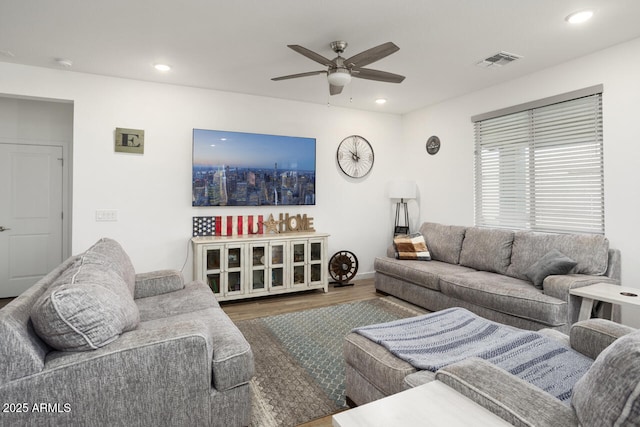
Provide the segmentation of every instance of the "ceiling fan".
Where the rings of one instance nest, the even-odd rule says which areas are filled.
[[[352,77],[391,83],[401,83],[406,77],[396,74],[362,67],[377,61],[399,50],[398,46],[391,42],[388,42],[364,51],[347,59],[343,58],[341,55],[347,47],[347,42],[343,41],[335,41],[330,44],[331,48],[338,56],[332,60],[330,60],[321,55],[299,45],[288,45],[288,47],[314,61],[329,68],[324,70],[301,73],[272,78],[273,81],[277,81],[295,78],[311,76],[321,74],[326,74],[329,84],[330,95],[340,94],[344,86],[350,82]]]

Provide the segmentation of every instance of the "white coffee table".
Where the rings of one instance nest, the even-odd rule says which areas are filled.
[[[511,424],[439,381],[434,381],[346,411],[333,415],[332,419],[333,427],[405,427],[409,426],[468,427],[488,427],[511,426]]]
[[[570,294],[582,297],[582,301],[579,316],[580,321],[590,319],[592,308],[595,301],[601,301],[621,305],[640,306],[640,289],[628,287],[607,283],[597,283],[592,285],[571,289]]]

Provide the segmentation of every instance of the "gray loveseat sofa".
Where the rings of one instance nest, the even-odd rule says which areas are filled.
[[[128,256],[116,241],[103,238],[83,254],[70,258],[0,311],[0,400],[5,406],[0,414],[0,425],[153,426],[241,426],[249,424],[251,403],[248,384],[254,373],[253,355],[247,341],[220,307],[208,287],[200,282],[184,283],[180,272],[170,270],[136,274]]]
[[[570,325],[578,320],[581,298],[569,295],[570,289],[600,282],[620,284],[620,251],[610,248],[608,239],[602,235],[541,233],[472,227],[454,226],[425,222],[420,228],[431,256],[432,261],[403,260],[395,259],[393,248],[389,248],[386,257],[377,257],[374,263],[376,289],[432,311],[453,307],[463,307],[485,318],[524,329],[554,328],[568,334]],[[566,274],[545,276],[539,271],[531,271],[532,266],[555,249],[578,264]],[[540,290],[532,284],[531,273],[539,283]]]

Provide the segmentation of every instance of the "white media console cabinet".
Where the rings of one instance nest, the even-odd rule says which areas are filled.
[[[328,292],[327,245],[328,233],[292,233],[206,237],[192,237],[194,260],[194,279],[201,280],[209,285],[219,301],[239,299],[314,289],[321,289]]]

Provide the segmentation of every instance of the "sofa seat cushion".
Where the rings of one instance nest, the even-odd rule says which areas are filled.
[[[511,315],[536,321],[551,326],[560,326],[566,324],[567,312],[567,306],[566,302],[547,295],[532,286],[530,282],[490,272],[480,271],[440,277],[440,285],[442,293],[448,296],[486,308]]]
[[[374,262],[374,269],[378,272],[390,276],[395,277],[414,284],[434,290],[440,291],[440,285],[439,280],[440,276],[476,271],[470,268],[438,261],[430,261],[398,260],[394,258],[384,257],[377,257]]]
[[[164,318],[141,322],[139,329],[150,332],[157,331],[161,332],[163,329],[180,327],[183,322],[187,325],[196,324],[200,335],[205,339],[210,352],[212,376],[212,382],[217,391],[225,391],[249,382],[254,374],[254,363],[253,354],[250,346],[240,331],[220,307],[212,307]],[[168,362],[178,354],[174,355],[167,355]]]
[[[527,280],[526,271],[535,263],[554,248],[578,264],[569,272],[590,275],[603,275],[607,271],[609,243],[608,239],[601,235],[579,234],[557,234],[533,232],[517,231],[514,237],[511,261],[506,274],[520,279]]]
[[[461,250],[466,228],[461,226],[441,225],[443,224],[424,222],[420,228],[420,232],[424,237],[432,259],[445,262],[452,264],[458,264]]]
[[[352,367],[366,380],[386,395],[394,394],[404,390],[403,381],[406,376],[417,371],[409,363],[396,357],[383,347],[356,333],[349,333],[345,338],[343,344],[344,359],[346,364]]]
[[[504,274],[509,266],[511,257],[514,232],[509,230],[491,229],[487,229],[475,227],[470,227],[466,231],[460,255],[460,264],[474,269]]]
[[[185,285],[183,289],[154,296],[136,299],[135,302],[139,309],[141,321],[147,321],[157,319],[165,318],[213,307],[219,307],[217,300],[209,287],[203,283],[198,281],[194,281]]]
[[[118,273],[107,265],[94,263],[81,255],[74,264],[67,269],[33,305],[30,315],[34,328],[39,337],[54,349],[66,351],[81,351],[94,350],[110,343],[118,338],[123,332],[135,329],[139,322],[139,312],[127,284]]]
[[[614,426],[640,426],[640,363],[640,332],[635,332],[618,339],[599,355],[590,369],[575,385],[573,391],[572,403],[581,425],[585,427]]]

